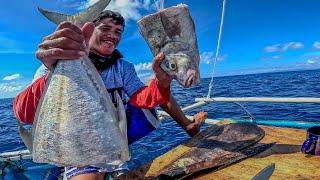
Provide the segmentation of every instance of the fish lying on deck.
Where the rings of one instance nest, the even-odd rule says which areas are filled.
[[[200,58],[198,49],[197,40],[195,33],[195,27],[187,6],[188,5],[181,4],[165,9],[158,12],[144,17],[138,21],[139,28],[142,35],[147,42],[154,56],[161,52],[165,53],[165,59],[160,67],[185,87],[189,87],[193,84],[197,86],[200,82],[199,63]]]
[[[218,168],[235,162],[239,160],[259,153],[265,150],[270,147],[270,145],[266,146],[266,145],[259,146],[247,149],[242,152],[239,152],[247,147],[256,143],[264,137],[264,131],[256,125],[249,123],[234,123],[228,125],[218,126],[214,126],[207,130],[203,135],[204,136],[200,141],[196,142],[194,147],[189,151],[184,154],[177,160],[170,165],[161,172],[159,176],[164,177],[169,177],[174,178],[192,174],[209,168]]]
[[[34,161],[40,163],[47,163],[54,164],[58,166],[75,166],[79,167],[87,165],[94,165],[100,167],[111,165],[111,168],[115,168],[120,165],[125,161],[129,160],[129,154],[126,133],[123,129],[126,128],[126,120],[123,115],[124,109],[117,111],[114,106],[106,90],[106,88],[100,76],[91,62],[86,56],[77,60],[59,60],[53,72],[49,74],[44,95],[43,95],[37,108],[36,114],[33,126],[33,144],[32,153]],[[63,21],[69,21],[80,26],[84,23],[93,20],[109,4],[110,0],[102,0],[77,15],[71,16],[55,13],[39,8],[40,12],[44,14],[48,19],[57,24]]]
[[[115,179],[123,180],[121,179],[180,179],[182,178],[191,179],[204,172],[209,172],[220,169],[246,158],[256,155],[272,147],[274,143],[266,144],[257,143],[265,136],[264,130],[252,123],[232,123],[221,125],[213,125],[200,133],[185,143],[182,144],[163,155],[148,163]]]

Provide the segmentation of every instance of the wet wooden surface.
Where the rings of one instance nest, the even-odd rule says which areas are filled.
[[[275,170],[270,179],[320,179],[320,157],[307,155],[300,152],[300,148],[306,136],[306,130],[299,129],[259,126],[265,131],[266,135],[259,143],[266,143],[277,142],[274,146],[262,153],[253,157],[243,160],[218,171],[207,171],[200,174],[191,178],[204,180],[211,179],[251,179],[264,168],[272,163],[275,163]],[[130,175],[122,178],[126,179],[144,179],[149,176],[157,174],[167,166],[173,162],[186,152],[190,150],[190,147],[184,145],[180,145],[143,167],[131,172]]]
[[[274,146],[268,150],[260,154],[253,157],[237,163],[230,166],[221,170],[200,175],[197,179],[207,180],[208,179],[250,179],[254,176],[261,170],[270,164],[275,162],[275,170],[270,179],[320,179],[320,157],[314,156],[306,155],[300,152],[301,145],[305,139],[306,135],[306,130],[302,130],[289,128],[278,128],[274,127],[260,126],[265,130],[266,135],[262,141],[259,142],[264,143],[277,142]]]

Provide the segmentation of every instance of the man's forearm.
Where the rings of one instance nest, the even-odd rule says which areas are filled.
[[[173,97],[174,96],[170,95],[170,98],[168,102],[161,105],[159,106],[172,117],[183,129],[187,130],[187,126],[192,123],[191,122],[188,118],[187,119],[179,105]]]

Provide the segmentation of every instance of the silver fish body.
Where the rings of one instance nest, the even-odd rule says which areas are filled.
[[[86,57],[75,60],[59,60],[53,72],[50,72],[45,91],[38,105],[33,126],[33,144],[32,153],[34,161],[40,163],[47,163],[54,164],[58,166],[73,166],[80,167],[90,165],[101,167],[116,168],[122,164],[130,158],[128,147],[127,138],[123,129],[126,125],[123,115],[119,115],[113,104],[104,84],[99,74],[89,59]],[[49,12],[44,15],[57,24],[64,20],[64,17],[69,17],[65,20],[72,20],[73,23],[83,23],[96,17],[107,5],[110,0],[101,0],[86,11],[73,17]]]
[[[32,152],[34,161],[41,163],[49,163],[61,166],[75,166],[79,167],[87,165],[105,166],[106,164],[115,165],[121,164],[125,161],[129,160],[129,154],[127,140],[122,134],[119,127],[118,116],[101,78],[94,68],[89,59],[77,61],[60,60],[57,66],[49,79],[45,94],[42,98],[38,106],[34,123],[33,134],[34,138]]]
[[[194,84],[196,85],[200,83],[199,62],[200,59],[195,31],[194,23],[188,9],[187,5],[179,4],[179,5],[164,9],[158,12],[144,17],[138,21],[139,28],[142,35],[147,42],[154,56],[163,51],[165,55],[165,60],[160,67],[185,87],[188,87]]]

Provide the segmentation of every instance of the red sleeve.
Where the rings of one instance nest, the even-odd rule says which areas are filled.
[[[157,84],[157,80],[156,79],[152,79],[148,86],[146,86],[140,89],[130,97],[130,101],[132,105],[142,108],[149,109],[154,108],[155,106],[163,104],[169,101],[170,97],[170,87],[169,87],[165,89],[160,89]]]
[[[31,124],[33,123],[34,118],[37,106],[45,88],[46,76],[43,76],[34,82],[23,91],[16,96],[14,100],[13,106],[13,110],[15,115],[17,119],[24,123]]]

